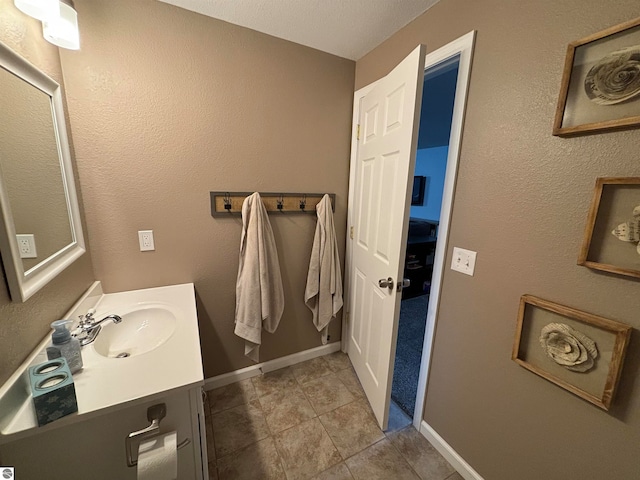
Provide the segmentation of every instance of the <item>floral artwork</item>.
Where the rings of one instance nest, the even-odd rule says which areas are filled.
[[[604,131],[640,127],[640,17],[572,42],[568,45],[563,74],[552,134],[560,136],[567,136]]]
[[[621,241],[636,243],[636,251],[640,254],[640,230],[640,205],[634,208],[632,215],[632,219],[617,226],[611,233]]]
[[[590,70],[585,79],[584,85],[586,93],[590,100],[599,105],[613,105],[630,100],[640,94],[640,46],[631,46],[610,53],[599,60]]]
[[[601,177],[596,180],[577,264],[593,269],[640,279],[640,177]]]
[[[516,331],[511,358],[520,366],[604,410],[609,410],[620,378],[626,350],[633,329],[629,325],[530,295],[523,295],[520,299]]]
[[[540,343],[549,358],[559,365],[560,365],[571,371],[583,373],[592,369],[598,356],[598,351],[594,341],[582,333],[562,323],[551,323],[543,327],[540,336]]]

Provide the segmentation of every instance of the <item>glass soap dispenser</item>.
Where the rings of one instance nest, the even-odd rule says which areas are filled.
[[[47,348],[47,356],[49,360],[63,356],[66,360],[72,374],[78,372],[83,366],[80,343],[78,339],[72,336],[67,326],[72,323],[72,320],[58,320],[51,323],[51,326],[54,330],[51,336],[52,342],[52,346]]]

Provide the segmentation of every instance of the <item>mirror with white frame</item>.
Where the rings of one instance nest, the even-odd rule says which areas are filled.
[[[0,143],[0,250],[12,301],[24,302],[66,268],[85,252],[85,247],[67,133],[60,85],[0,42]]]

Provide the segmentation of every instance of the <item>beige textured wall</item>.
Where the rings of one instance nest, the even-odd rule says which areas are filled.
[[[487,480],[593,479],[638,478],[640,463],[636,448],[640,443],[640,349],[637,337],[639,301],[637,280],[603,274],[575,265],[596,176],[640,176],[638,149],[640,131],[607,133],[570,139],[553,138],[551,131],[567,43],[639,15],[637,0],[610,2],[575,0],[524,2],[497,0],[443,0],[355,64],[357,89],[382,76],[420,42],[431,51],[474,29],[478,32],[472,71],[446,266],[450,263],[453,245],[478,251],[474,278],[446,269],[425,412],[425,420]],[[519,299],[526,292],[627,323],[635,327],[618,394],[609,414],[516,365],[510,359]]]
[[[4,271],[0,270],[0,385],[6,380],[47,333],[50,329],[49,323],[57,319],[65,313],[88,287],[94,279],[90,255],[88,252],[25,303],[11,303],[4,276]],[[0,0],[0,41],[21,55],[57,81],[62,84],[61,66],[57,48],[42,39],[42,28],[40,23],[23,14],[15,8],[12,0]],[[73,159],[73,143],[70,138],[72,154]]]
[[[240,219],[213,219],[210,215],[209,190],[337,193],[336,227],[342,256],[344,247],[353,84],[355,63],[155,1],[80,1],[75,1],[79,14],[82,46],[79,52],[61,52],[81,182],[84,190],[88,230],[97,277],[108,292],[188,282],[195,282],[206,377],[251,365],[243,354],[243,342],[233,334],[237,267],[241,225]],[[315,223],[314,217],[285,215],[271,219],[279,251],[287,306],[276,334],[264,334],[260,360],[268,360],[320,345],[320,339],[302,299]],[[156,252],[139,252],[137,230],[154,230]],[[340,324],[334,321],[330,340],[339,340]]]

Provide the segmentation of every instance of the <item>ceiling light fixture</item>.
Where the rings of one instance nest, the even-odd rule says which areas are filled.
[[[63,48],[74,50],[80,49],[79,32],[77,18],[77,14],[72,0],[60,0],[55,2],[59,4],[59,15],[43,20],[43,34],[45,39],[51,43]]]
[[[53,18],[59,17],[60,13],[60,7],[59,0],[14,0],[14,3],[17,8],[24,13],[38,20],[44,21]]]

